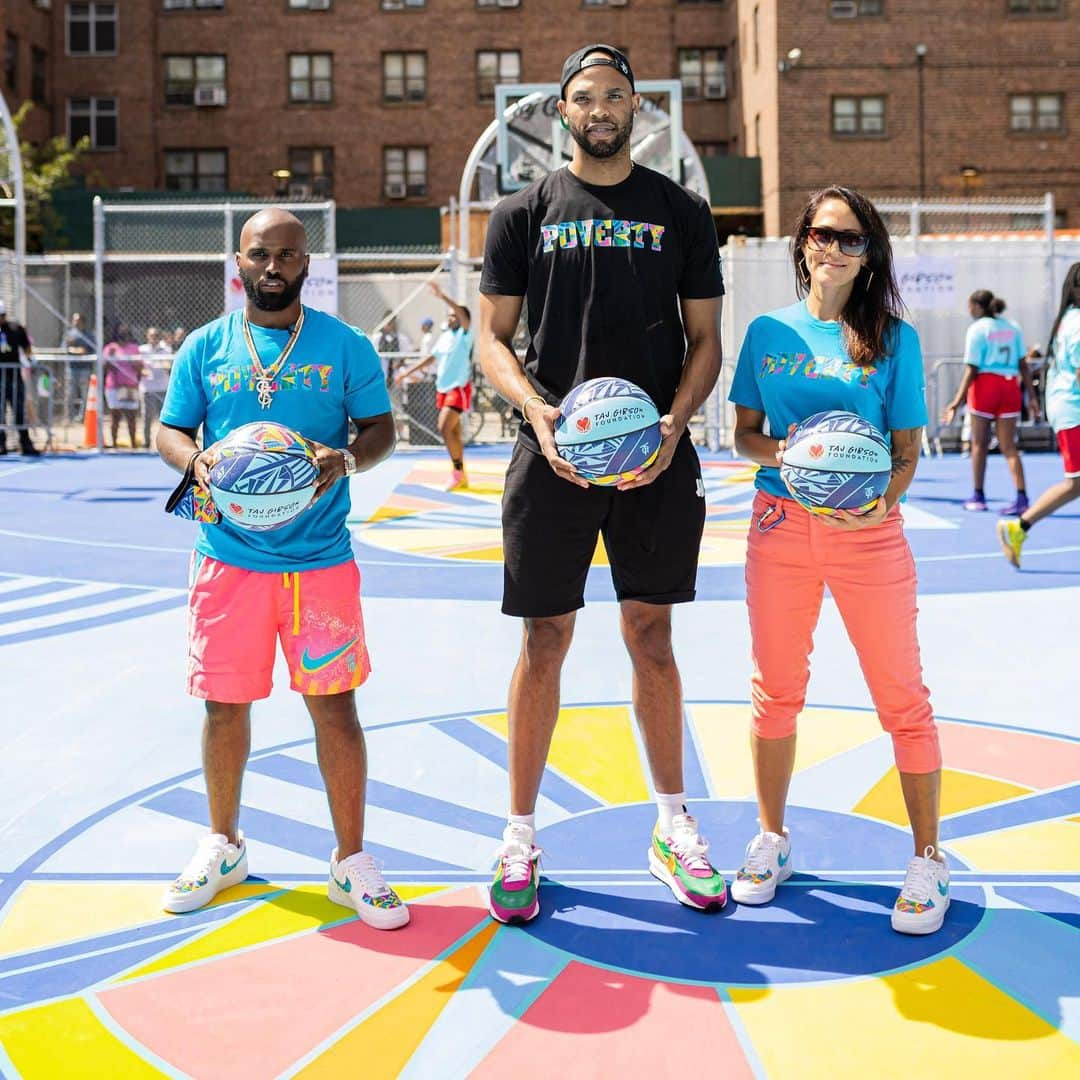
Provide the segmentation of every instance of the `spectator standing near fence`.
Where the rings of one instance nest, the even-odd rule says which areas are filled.
[[[137,448],[136,425],[139,406],[139,388],[143,367],[138,348],[133,342],[114,340],[106,345],[103,351],[105,378],[104,396],[110,419],[111,447],[116,449],[121,418],[125,421],[128,430],[131,448]]]
[[[151,447],[151,429],[160,416],[169,381],[172,347],[157,326],[149,326],[146,331],[146,341],[139,348],[139,353],[145,358],[140,379],[140,391],[143,415],[143,444]]]
[[[4,427],[4,416],[6,409],[10,406],[13,424],[17,427],[21,454],[37,457],[40,453],[32,444],[27,426],[24,362],[28,371],[32,360],[32,344],[24,327],[8,319],[5,304],[0,300],[0,454],[7,454],[7,442]]]

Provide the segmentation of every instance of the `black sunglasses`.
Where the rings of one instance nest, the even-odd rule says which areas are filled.
[[[867,250],[869,243],[869,235],[848,231],[839,231],[826,227],[811,226],[806,229],[806,237],[809,245],[816,250],[825,251],[835,242],[842,254],[855,257],[862,256]]]

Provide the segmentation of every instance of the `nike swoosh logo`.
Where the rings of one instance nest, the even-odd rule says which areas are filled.
[[[339,881],[331,875],[333,881],[344,893],[351,893],[351,882],[347,877],[344,883]]]
[[[341,647],[319,657],[311,657],[306,648],[303,653],[301,660],[301,670],[306,673],[314,673],[328,666],[354,646],[360,637],[356,636]]]
[[[937,886],[939,894],[943,897],[946,897],[948,894],[948,888],[939,881]]]
[[[788,862],[790,858],[790,852],[786,857],[782,852],[778,854],[778,864],[781,868],[785,866]]]
[[[239,864],[243,856],[242,855],[230,866],[224,858],[223,859],[220,869],[220,873],[224,876],[232,872]]]

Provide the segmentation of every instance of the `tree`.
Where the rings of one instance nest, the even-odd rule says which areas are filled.
[[[20,139],[26,212],[26,244],[28,253],[43,252],[45,234],[58,232],[59,219],[52,206],[52,192],[72,184],[71,170],[90,146],[89,138],[83,137],[73,147],[65,135],[56,135],[37,145]],[[0,246],[10,248],[14,247],[14,212],[0,215]],[[10,183],[11,167],[5,150],[0,149],[0,179],[6,198],[14,194]],[[35,105],[27,100],[12,118],[18,134]]]

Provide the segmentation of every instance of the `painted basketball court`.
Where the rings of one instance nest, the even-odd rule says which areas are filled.
[[[538,809],[546,877],[541,918],[525,928],[499,927],[487,918],[482,890],[506,809],[505,691],[518,646],[518,625],[500,615],[499,502],[506,449],[470,454],[471,492],[447,494],[441,455],[405,452],[353,483],[354,531],[375,673],[358,695],[371,757],[368,844],[414,912],[410,928],[392,934],[370,930],[325,899],[332,836],[305,712],[281,673],[273,697],[257,706],[242,814],[253,878],[198,914],[168,917],[156,907],[162,887],[185,863],[207,821],[199,764],[200,705],[183,695],[186,563],[193,527],[160,511],[175,478],[149,457],[90,457],[0,464],[0,643],[6,689],[0,729],[0,1073],[14,1077],[534,1076],[1076,1076],[1080,1070],[1080,755],[1075,611],[1080,603],[1080,507],[1074,506],[1036,527],[1020,574],[1004,564],[989,515],[963,514],[969,463],[955,458],[923,460],[905,514],[921,577],[921,639],[945,754],[943,841],[953,866],[954,901],[944,930],[924,939],[893,934],[888,914],[911,850],[888,739],[882,735],[834,609],[823,611],[790,804],[796,874],[771,906],[706,916],[679,906],[645,871],[653,796],[629,708],[630,673],[601,551],[563,679],[564,707]],[[708,519],[697,602],[676,611],[676,636],[686,695],[686,779],[693,807],[729,880],[756,825],[747,739],[749,647],[741,581],[751,473],[725,456],[705,457]],[[1057,457],[1028,456],[1029,489],[1037,492],[1061,475]],[[990,459],[989,494],[1005,502],[1004,463]]]

